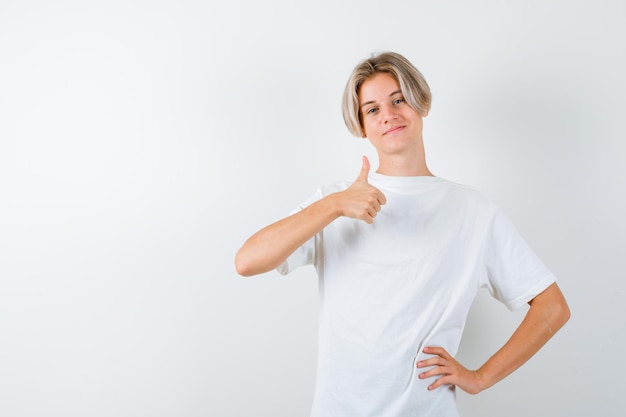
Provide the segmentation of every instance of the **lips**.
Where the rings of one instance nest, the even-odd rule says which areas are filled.
[[[404,124],[399,126],[395,126],[388,130],[383,133],[383,135],[386,135],[391,133],[395,133],[405,128]]]

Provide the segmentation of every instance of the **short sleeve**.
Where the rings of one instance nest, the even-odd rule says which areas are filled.
[[[312,237],[295,251],[281,264],[276,269],[276,271],[283,275],[287,275],[294,270],[302,266],[314,264],[316,256],[316,248],[319,238],[319,234]],[[311,196],[303,203],[290,213],[290,216],[302,210],[309,205],[321,199],[323,194],[320,188],[316,193]]]
[[[285,275],[302,266],[313,264],[315,259],[316,238],[315,236],[311,238],[301,246],[293,253],[280,265],[276,269],[280,274]]]
[[[490,222],[486,237],[485,248],[485,263],[488,279],[487,287],[492,295],[507,306],[510,310],[514,310],[522,306],[555,282],[555,276],[544,264],[532,250],[508,218],[504,215],[500,209],[496,208]]]

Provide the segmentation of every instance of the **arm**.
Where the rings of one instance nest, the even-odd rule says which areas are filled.
[[[419,378],[425,378],[437,375],[443,375],[428,387],[433,389],[445,384],[454,384],[470,394],[476,394],[490,387],[512,373],[534,355],[568,320],[571,314],[565,299],[558,286],[554,283],[528,303],[530,307],[523,321],[503,347],[478,369],[473,371],[466,369],[461,365],[441,347],[425,347],[424,353],[436,355],[432,358],[417,362],[417,368],[435,367],[420,374]]]
[[[357,179],[350,187],[343,191],[331,194],[312,204],[301,211],[268,226],[258,232],[249,238],[237,253],[235,259],[236,270],[240,275],[250,276],[266,272],[276,268],[290,256],[296,249],[338,217],[345,216],[363,220],[371,224],[381,207],[386,201],[384,195],[377,189],[369,184],[367,180],[370,167],[368,159],[363,156],[363,166]]]

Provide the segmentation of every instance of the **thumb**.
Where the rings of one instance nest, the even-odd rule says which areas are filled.
[[[357,180],[363,181],[367,183],[368,181],[368,176],[370,168],[370,163],[367,157],[363,155],[363,161],[361,170]]]

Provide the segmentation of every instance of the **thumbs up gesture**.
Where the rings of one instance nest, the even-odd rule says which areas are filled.
[[[343,216],[359,219],[371,224],[383,205],[386,203],[386,198],[382,192],[368,183],[368,176],[370,168],[370,164],[367,157],[363,155],[363,164],[359,175],[353,184],[345,190],[341,192],[340,209]]]

